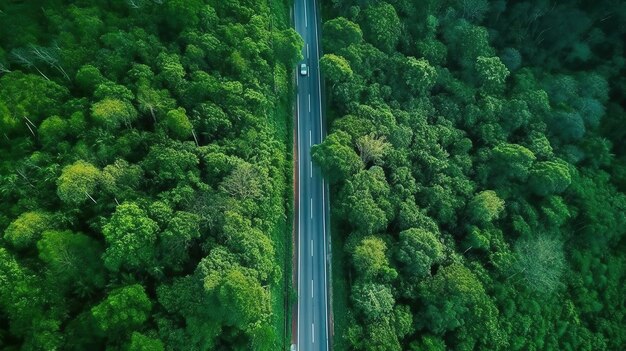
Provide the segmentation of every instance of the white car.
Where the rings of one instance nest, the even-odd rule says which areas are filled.
[[[308,74],[308,67],[305,63],[301,63],[303,64],[300,64],[300,75],[303,76],[307,76]]]

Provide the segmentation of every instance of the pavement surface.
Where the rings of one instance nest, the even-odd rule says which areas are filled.
[[[295,0],[294,7],[295,30],[304,38],[303,59],[296,68],[297,80],[297,184],[296,205],[298,209],[297,218],[297,281],[298,289],[296,342],[298,351],[330,350],[329,326],[330,312],[328,295],[329,287],[328,279],[329,267],[328,245],[330,236],[328,222],[329,217],[328,206],[328,188],[318,167],[312,163],[310,146],[321,143],[326,134],[324,120],[322,115],[321,82],[319,67],[319,32],[320,19],[316,0]],[[305,77],[300,74],[300,63],[307,63],[308,73]]]

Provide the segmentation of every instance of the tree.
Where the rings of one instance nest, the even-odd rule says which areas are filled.
[[[122,268],[133,271],[150,271],[154,268],[155,262],[158,225],[153,220],[149,218],[144,210],[134,203],[123,203],[117,207],[115,212],[109,221],[104,225],[102,229],[107,245],[103,258],[106,268],[112,271],[118,271]]]
[[[335,183],[341,180],[347,179],[351,175],[363,168],[363,163],[352,147],[350,137],[348,134],[342,131],[334,131],[325,138],[322,144],[314,145],[311,152],[313,160],[323,169],[325,175],[331,183]]]
[[[165,349],[162,341],[142,334],[138,332],[133,332],[131,335],[130,343],[128,347],[128,351],[164,351]]]
[[[343,17],[337,17],[326,21],[323,25],[324,36],[322,38],[323,46],[327,52],[336,53],[342,48],[345,48],[353,44],[360,44],[363,40],[363,33],[359,25]]]
[[[37,243],[37,248],[39,253],[39,257],[47,266],[55,277],[55,281],[62,290],[69,290],[73,287],[73,292],[80,294],[87,294],[98,288],[102,288],[105,282],[103,266],[100,257],[102,253],[102,247],[97,241],[81,233],[74,233],[67,230],[62,231],[50,230],[44,232],[41,239]]]
[[[320,68],[325,77],[334,85],[342,81],[344,81],[352,77],[353,72],[348,61],[343,57],[338,55],[332,54],[326,54],[319,60]]]
[[[302,51],[304,46],[304,41],[294,29],[290,28],[273,32],[273,36],[272,40],[276,57],[287,67],[292,67],[299,61],[303,59],[303,55]]]
[[[479,56],[476,60],[475,68],[477,72],[479,82],[488,93],[497,94],[503,91],[506,79],[509,75],[509,71],[497,56],[493,57],[489,57]]]
[[[395,48],[400,38],[401,30],[401,23],[394,7],[388,3],[381,2],[367,7],[363,12],[363,20],[361,24],[364,34],[365,39],[384,52],[391,53]]]
[[[234,268],[227,273],[217,291],[218,302],[222,309],[226,325],[231,325],[243,330],[249,329],[256,323],[262,322],[269,308],[269,297],[258,281],[251,277],[244,274],[241,270]]]
[[[95,191],[101,179],[101,173],[99,169],[87,162],[80,160],[72,164],[63,168],[61,175],[57,181],[57,193],[60,199],[64,202],[71,205],[78,205],[84,202],[88,198],[95,202],[96,201],[91,194],[95,195]]]
[[[169,130],[175,138],[183,140],[187,139],[191,136],[193,127],[188,118],[186,112],[184,108],[180,108],[169,111],[166,116],[166,124]]]
[[[58,115],[63,102],[67,99],[68,93],[67,89],[41,77],[17,71],[5,74],[0,79],[0,106],[4,105],[5,112],[0,118],[0,129],[6,133],[10,134],[15,131],[27,131],[33,124],[37,124],[44,116]]]
[[[75,80],[78,85],[84,92],[88,93],[92,93],[95,91],[96,87],[105,82],[106,80],[102,75],[99,69],[91,65],[88,64],[81,67],[76,74]]]
[[[415,94],[425,94],[433,87],[437,80],[437,73],[434,67],[432,67],[428,61],[423,58],[417,59],[413,57],[407,57],[405,65],[404,74],[405,80],[411,91]]]
[[[401,267],[409,279],[420,279],[430,275],[432,266],[441,262],[444,257],[444,247],[434,233],[420,228],[412,228],[400,232],[398,245],[396,249],[396,254],[397,260],[401,263]]]
[[[17,249],[25,249],[31,247],[42,235],[43,231],[51,227],[53,223],[51,216],[47,213],[40,211],[24,212],[15,220],[10,224],[4,232],[4,239]]]
[[[435,276],[424,284],[422,289],[421,298],[425,306],[423,317],[418,323],[437,335],[460,328],[465,330],[457,334],[463,337],[462,343],[469,346],[476,344],[493,347],[501,347],[504,342],[499,330],[498,311],[490,297],[486,293],[484,287],[472,272],[460,263],[455,263],[440,269]]]
[[[517,274],[519,279],[523,279],[525,284],[530,290],[544,295],[550,294],[559,287],[562,286],[561,277],[565,269],[565,259],[563,249],[563,244],[558,239],[549,237],[548,234],[540,234],[535,237],[522,239],[518,240],[515,245],[515,254],[514,275],[509,279],[516,279]]]
[[[389,315],[392,311],[395,304],[395,300],[392,294],[391,289],[388,285],[377,284],[373,283],[364,283],[353,286],[351,294],[351,299],[355,306],[356,311],[362,314],[366,321],[371,322],[379,320]]]
[[[263,195],[262,186],[262,181],[260,178],[261,173],[259,171],[255,166],[245,161],[241,161],[235,166],[230,175],[226,176],[220,186],[223,191],[237,199],[242,200],[253,200],[258,199]]]
[[[360,153],[361,160],[367,165],[368,163],[372,162],[376,165],[380,165],[383,163],[383,159],[388,150],[391,148],[391,144],[386,141],[384,136],[378,137],[373,134],[369,134],[361,137],[356,141],[356,146]]]
[[[496,176],[500,176],[523,181],[528,177],[529,169],[537,157],[532,152],[523,146],[515,144],[502,144],[495,147],[492,151],[492,170]]]
[[[498,218],[500,214],[504,209],[505,201],[499,198],[496,192],[492,190],[485,190],[475,195],[468,205],[468,216],[471,221],[478,224],[486,224]]]
[[[542,162],[537,162],[530,171],[529,176],[529,187],[534,193],[540,196],[546,196],[552,194],[559,194],[566,190],[572,181],[567,163],[560,161],[546,161]]]
[[[161,261],[164,266],[171,268],[176,271],[180,271],[184,265],[189,261],[189,248],[192,244],[194,240],[200,238],[200,217],[192,213],[181,211],[177,211],[172,217],[168,218],[167,228],[163,232],[159,234],[159,244],[161,256]]]
[[[127,286],[112,290],[105,299],[95,306],[91,308],[91,313],[100,331],[106,335],[114,336],[127,334],[135,330],[143,324],[148,319],[152,304],[145,291],[144,287],[138,284],[134,284]]]
[[[358,231],[364,234],[372,234],[385,229],[394,212],[394,208],[389,199],[390,187],[386,180],[383,169],[377,166],[373,166],[368,170],[357,173],[348,180],[339,195],[339,206],[338,211],[345,215],[349,223]]]
[[[385,243],[380,238],[373,236],[368,236],[361,240],[359,244],[354,249],[352,256],[354,267],[357,273],[367,281],[373,281],[377,278],[387,279],[396,277],[397,273],[394,269],[390,267],[387,255],[387,248]]]
[[[99,125],[109,129],[117,129],[122,124],[128,127],[137,117],[137,113],[134,107],[129,102],[117,99],[107,98],[93,104],[91,111],[91,115],[94,121]]]

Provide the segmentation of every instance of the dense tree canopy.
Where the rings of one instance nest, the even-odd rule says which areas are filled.
[[[281,350],[289,342],[285,328],[287,291],[288,222],[290,168],[291,68],[301,56],[303,41],[289,25],[289,2],[195,0],[68,1],[0,2],[0,138],[0,350]],[[357,153],[350,161],[360,165]]]
[[[613,1],[414,1],[375,1],[347,0],[322,3],[325,12],[322,71],[327,82],[329,136],[313,150],[313,156],[330,182],[333,227],[334,303],[335,349],[341,350],[619,350],[625,343],[624,241],[626,204],[624,110],[626,98],[624,47],[626,5]]]

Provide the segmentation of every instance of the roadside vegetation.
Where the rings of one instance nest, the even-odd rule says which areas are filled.
[[[325,77],[330,121],[329,137],[312,152],[331,183],[333,226],[335,262],[346,263],[333,271],[336,350],[398,351],[403,350],[620,350],[626,345],[625,318],[626,148],[625,135],[626,72],[624,50],[626,3],[613,1],[530,1],[524,2],[473,0],[376,1],[337,0],[325,2],[321,67]]]
[[[0,144],[0,349],[7,350],[279,350],[285,348],[285,279],[289,279],[291,199],[291,71],[301,54],[302,41],[288,24],[290,2],[193,0],[57,1],[6,1],[0,4]]]

